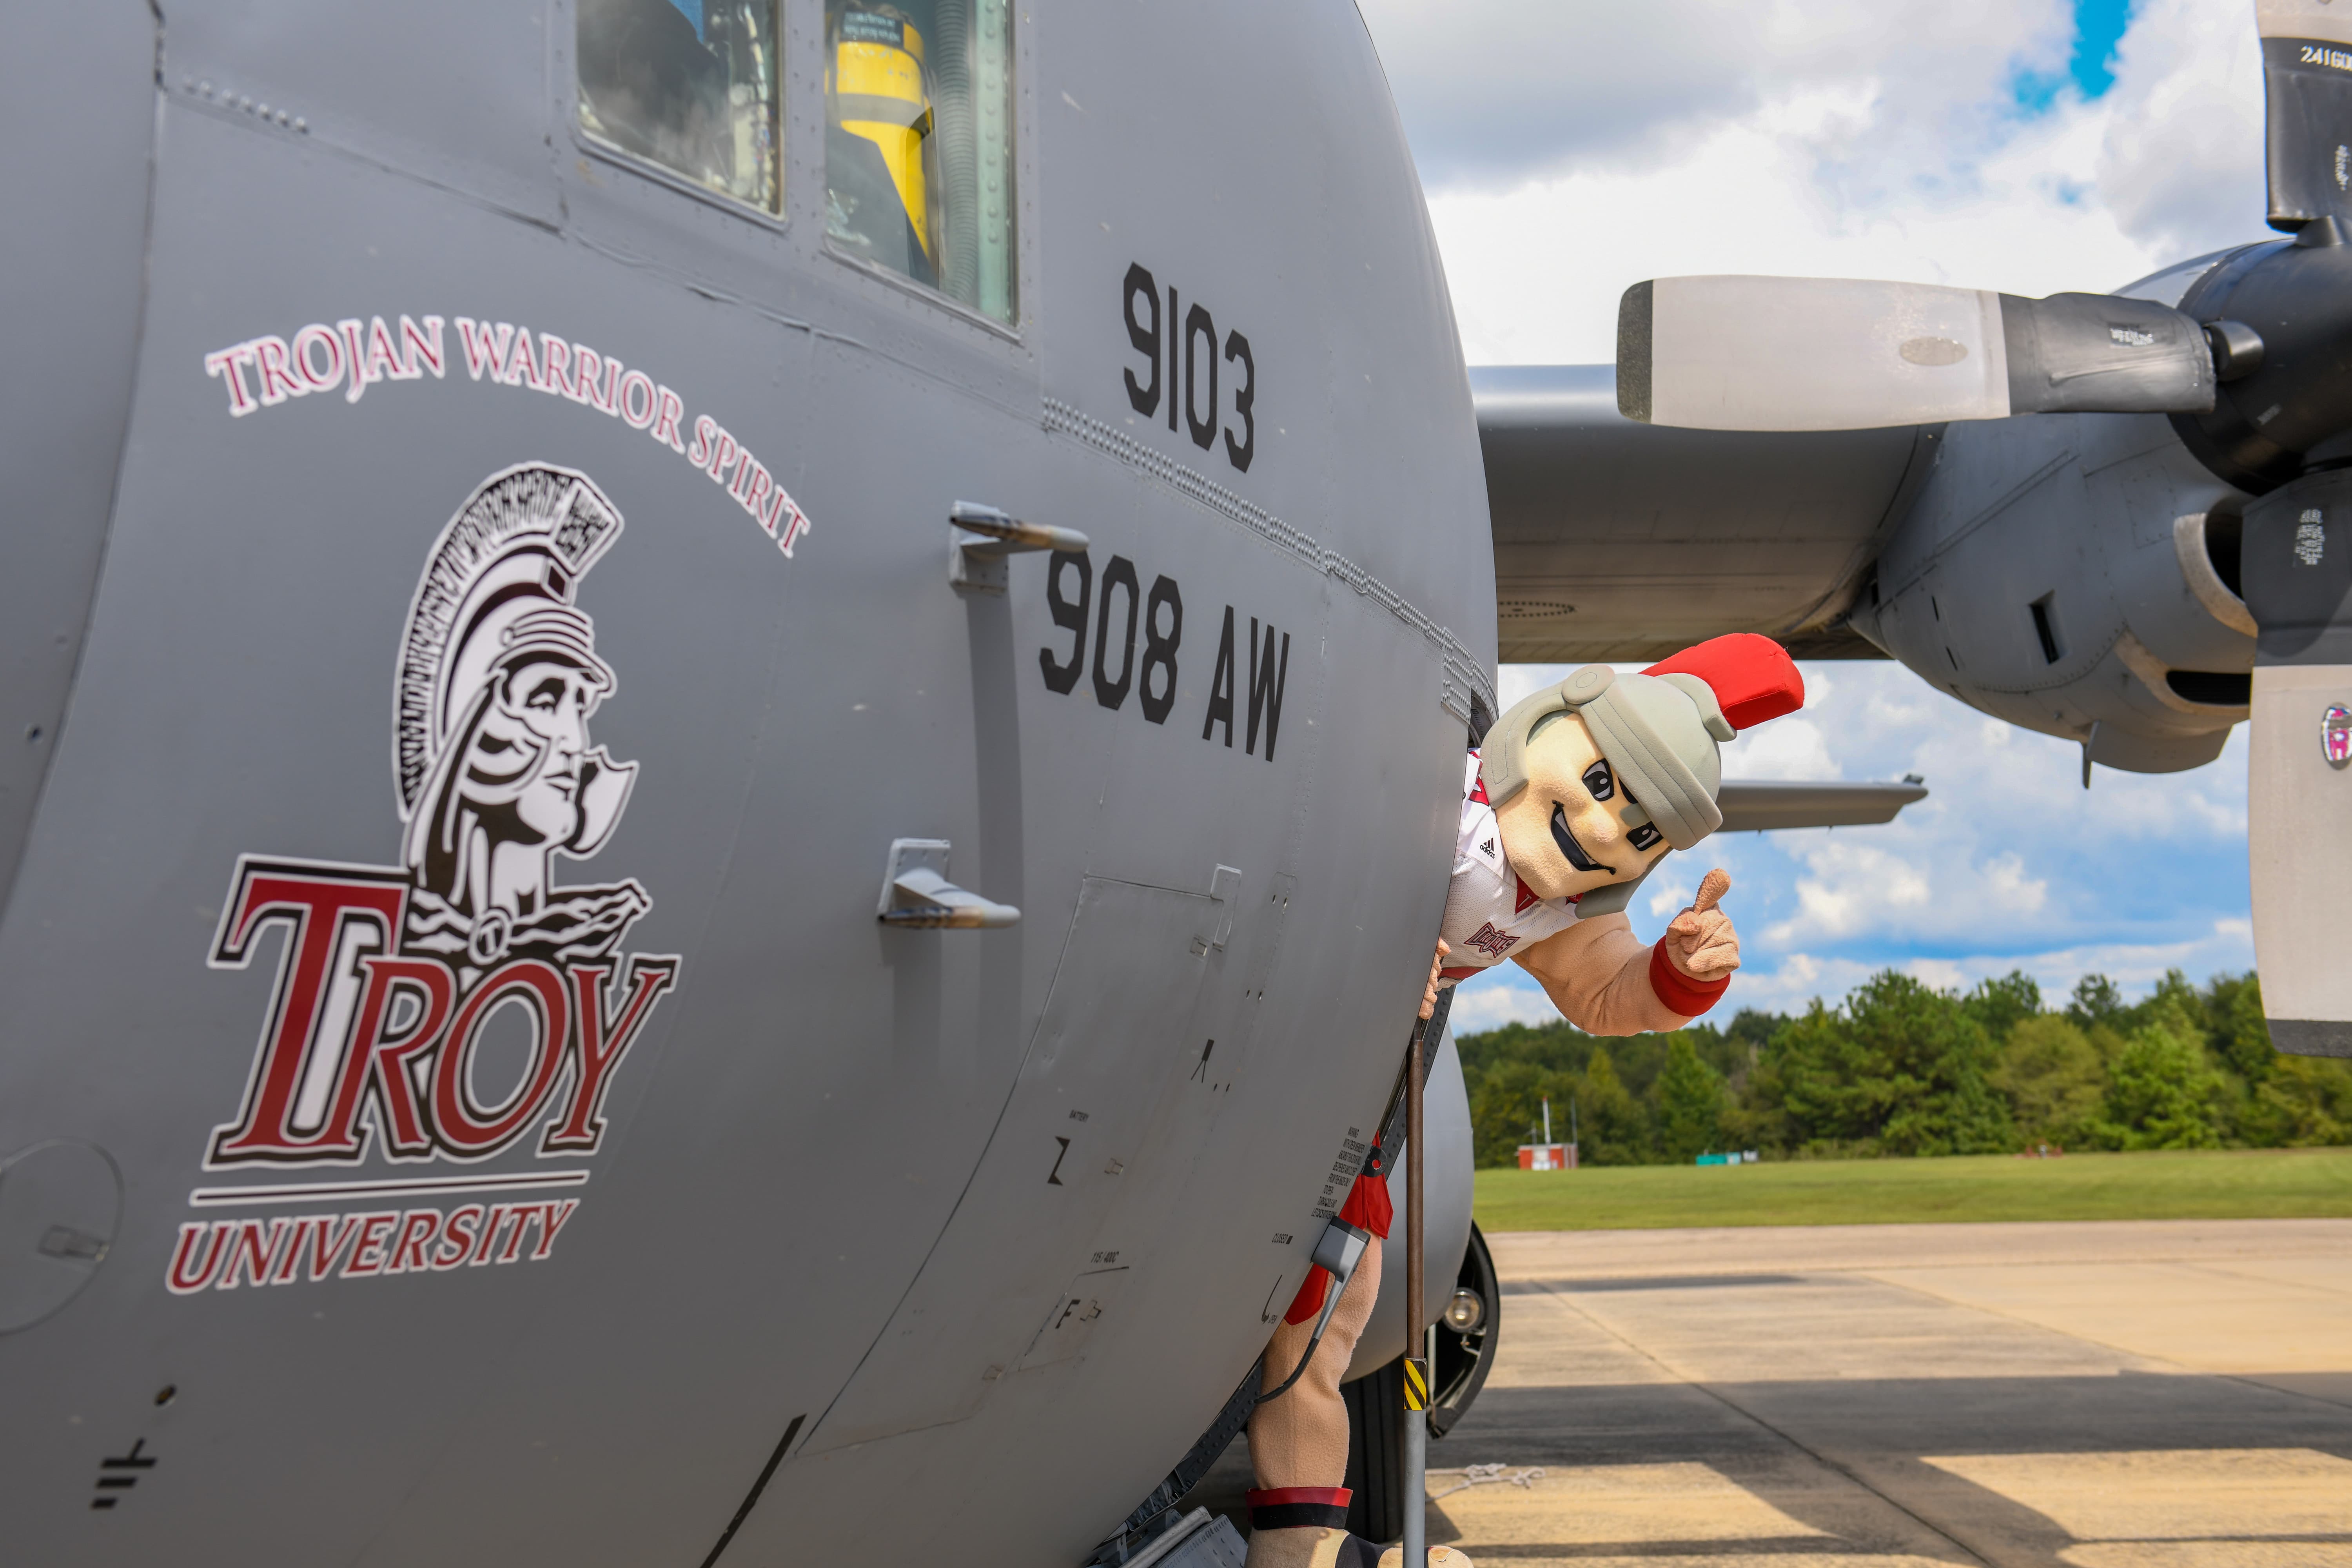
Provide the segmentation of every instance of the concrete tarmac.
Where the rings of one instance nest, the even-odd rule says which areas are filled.
[[[1514,1234],[1488,1237],[1505,1282],[1497,1365],[1471,1415],[1431,1450],[1432,1538],[1484,1563],[1656,1568],[1986,1565],[2020,1568],[2352,1568],[2352,1220],[1964,1225]],[[1220,1468],[1247,1485],[1239,1446]]]

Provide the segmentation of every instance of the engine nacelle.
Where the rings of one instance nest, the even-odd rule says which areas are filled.
[[[1920,496],[1893,531],[1851,613],[1852,626],[1879,647],[1975,709],[2022,727],[2082,742],[2088,760],[2129,772],[2170,772],[2197,766],[2217,756],[2232,724],[2248,718],[2255,625],[2237,593],[2238,529],[2245,495],[2217,478],[2189,451],[2163,415],[2053,415],[1948,426]]]

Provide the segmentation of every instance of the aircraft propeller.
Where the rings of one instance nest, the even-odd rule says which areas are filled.
[[[2065,411],[2197,413],[2215,405],[2215,358],[2199,324],[2179,311],[2150,301],[2070,292],[2039,300],[1944,286],[1842,279],[1721,276],[1671,278],[1634,285],[1620,301],[1618,395],[1621,412],[1642,422],[1706,429],[1792,431],[1865,428]]]
[[[2065,292],[2040,300],[1928,284],[1742,276],[1667,278],[1636,284],[1620,300],[1617,400],[1627,418],[1670,426],[1748,431],[1852,429],[2058,412],[2167,414],[2188,448],[2219,477],[2258,498],[2246,507],[2242,549],[2242,595],[2259,630],[2252,681],[2249,783],[2253,925],[2273,1043],[2290,1052],[2352,1057],[2352,956],[2344,952],[2352,882],[2352,5],[2335,0],[2256,0],[2265,83],[2269,225],[2290,237],[2224,256],[2173,307],[2137,298]]]

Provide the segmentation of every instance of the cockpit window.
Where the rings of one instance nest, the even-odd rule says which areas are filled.
[[[827,0],[827,237],[839,250],[888,268],[1001,321],[1013,322],[1016,308],[1011,0]]]
[[[778,0],[579,0],[577,36],[580,122],[590,137],[718,193],[771,214],[781,211],[782,180],[779,138]]]

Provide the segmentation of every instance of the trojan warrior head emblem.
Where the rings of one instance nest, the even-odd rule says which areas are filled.
[[[578,584],[622,531],[622,516],[585,476],[556,467],[527,464],[490,478],[457,510],[429,557],[407,620],[396,680],[394,763],[404,824],[403,861],[415,882],[403,947],[475,969],[514,952],[563,962],[608,952],[650,902],[638,884],[552,888],[554,858],[592,858],[609,837],[625,805],[637,770],[591,743],[590,721],[617,680],[595,649],[593,622],[573,604]]]
[[[591,721],[617,683],[574,596],[581,582],[620,533],[623,519],[584,475],[529,464],[491,477],[439,533],[410,606],[395,679],[394,767],[404,829],[398,867],[241,856],[209,961],[215,968],[247,968],[265,931],[284,929],[285,954],[238,1118],[215,1128],[206,1164],[358,1163],[373,1148],[390,1160],[485,1159],[535,1135],[540,1155],[593,1153],[603,1138],[605,1089],[680,968],[676,955],[614,952],[652,901],[638,882],[554,886],[555,859],[594,857],[615,829],[636,774],[591,741]],[[503,1100],[481,1100],[472,1068],[497,1016],[528,1042],[529,1064]],[[176,1293],[205,1289],[222,1268],[227,1225],[185,1224],[169,1282]],[[541,1208],[541,1251],[562,1220]],[[402,1223],[437,1222],[438,1210],[413,1210]],[[208,1249],[188,1266],[193,1238],[209,1236]],[[291,1258],[269,1280],[291,1280]]]

